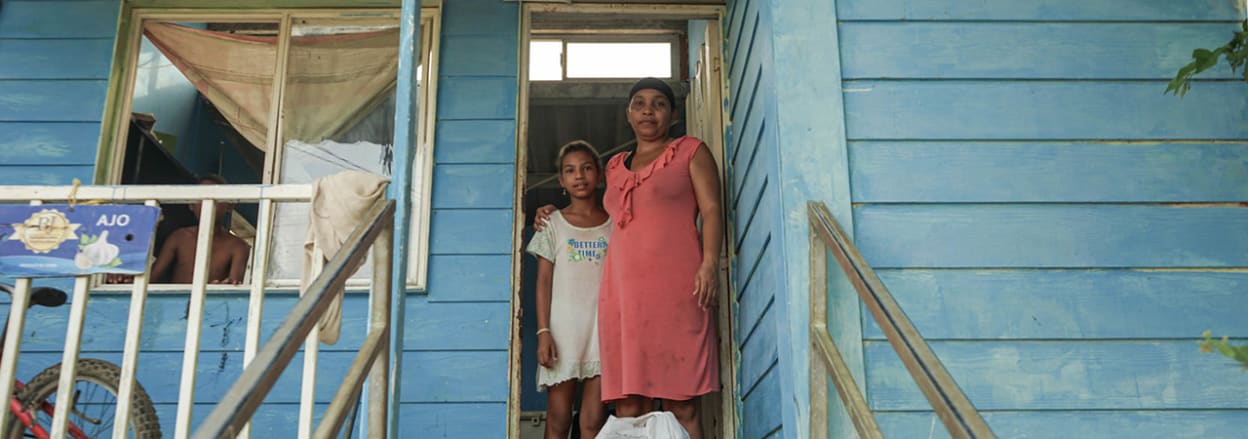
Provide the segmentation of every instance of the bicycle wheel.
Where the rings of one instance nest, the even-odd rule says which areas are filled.
[[[112,363],[96,359],[83,359],[78,361],[78,369],[74,389],[73,408],[69,415],[69,422],[79,428],[90,438],[111,438],[114,423],[117,400],[116,396],[120,381],[120,368]],[[32,414],[37,423],[50,431],[53,417],[41,409],[42,402],[55,403],[61,365],[57,364],[44,370],[31,379],[18,395],[24,410]],[[132,398],[131,411],[127,438],[156,439],[162,435],[153,404],[144,389],[136,382]],[[5,438],[22,438],[25,431],[24,426],[14,420]]]

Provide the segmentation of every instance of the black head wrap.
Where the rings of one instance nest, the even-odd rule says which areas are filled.
[[[661,92],[668,100],[670,105],[675,106],[676,104],[673,91],[667,83],[661,80],[652,77],[648,77],[639,80],[632,86],[629,92],[630,101],[634,95],[641,90],[651,89]]]

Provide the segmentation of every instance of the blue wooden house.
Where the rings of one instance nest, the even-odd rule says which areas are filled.
[[[1222,65],[1199,77],[1182,99],[1162,92],[1194,48],[1220,46],[1248,18],[1245,3],[1232,0],[756,0],[647,2],[468,0],[8,0],[0,3],[0,185],[192,184],[195,173],[218,173],[238,185],[299,185],[334,169],[365,169],[388,175],[397,206],[395,236],[392,438],[523,438],[541,419],[545,399],[533,389],[530,258],[522,252],[532,207],[559,199],[549,178],[554,147],[584,137],[603,150],[625,150],[630,134],[622,123],[623,93],[637,75],[667,77],[685,100],[683,130],[707,139],[722,165],[727,228],[726,280],[720,312],[725,391],[702,408],[715,438],[857,437],[850,417],[824,372],[811,330],[812,290],[852,378],[885,438],[950,437],[937,411],[920,390],[857,287],[864,275],[846,275],[812,229],[810,202],[825,206],[987,425],[1001,438],[1242,438],[1248,423],[1248,375],[1226,358],[1197,352],[1201,332],[1248,338],[1248,91],[1239,74]],[[137,377],[151,395],[167,436],[173,436],[187,322],[187,285],[151,287]],[[209,288],[190,426],[201,422],[243,370],[247,288]],[[269,268],[248,271],[264,283],[263,333],[270,333],[296,302],[298,215],[278,212],[270,227],[255,227],[264,211],[253,202],[238,204],[230,228],[242,237],[273,234]],[[343,339],[321,348],[314,396],[319,417],[364,337],[368,297],[354,288],[345,295]],[[82,355],[120,361],[129,290],[95,282]],[[387,82],[369,85],[353,72],[350,93],[313,91],[294,77],[319,67],[316,49],[324,39],[340,45],[337,54],[375,54],[333,65],[370,66]],[[60,361],[65,310],[35,310],[25,328],[19,378]],[[252,420],[255,437],[294,437],[300,402],[299,366],[291,366]],[[640,42],[667,70],[603,74],[578,53]],[[213,39],[264,46],[243,59],[263,80],[229,80],[211,72],[231,62]],[[293,135],[299,126],[342,125],[331,134]],[[304,121],[326,104],[349,114]],[[383,45],[365,39],[385,31]]]

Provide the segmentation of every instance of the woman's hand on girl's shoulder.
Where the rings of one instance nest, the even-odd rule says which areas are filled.
[[[547,226],[552,215],[557,209],[554,205],[549,204],[536,208],[533,225],[534,229],[539,232]]]

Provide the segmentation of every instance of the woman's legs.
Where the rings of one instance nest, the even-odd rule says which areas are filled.
[[[546,422],[545,439],[567,439],[572,421],[573,406],[575,394],[576,380],[568,380],[547,388],[548,398],[548,404]]]
[[[679,422],[688,433],[691,439],[702,439],[702,434],[700,420],[700,397],[695,397],[691,399],[682,401],[663,399],[662,403],[663,409],[673,413]]]
[[[582,392],[582,396],[579,427],[582,439],[592,439],[597,437],[599,431],[604,424],[606,419],[606,409],[605,405],[601,400],[601,382],[600,377],[594,377],[584,381]]]
[[[616,408],[616,416],[621,417],[638,417],[652,411],[653,403],[653,399],[640,395],[629,395],[623,399],[615,400]]]

